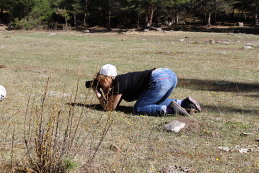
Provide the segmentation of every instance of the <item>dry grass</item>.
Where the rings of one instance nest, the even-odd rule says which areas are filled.
[[[49,103],[45,105],[46,117],[52,113],[54,106],[63,112],[60,121],[67,123],[69,111],[73,111],[73,122],[80,120],[77,131],[74,144],[67,154],[68,162],[77,165],[73,172],[159,172],[162,168],[175,165],[190,168],[192,172],[259,172],[258,142],[259,136],[258,99],[259,83],[258,78],[259,46],[259,35],[178,32],[154,33],[139,33],[131,32],[124,35],[115,33],[87,34],[76,32],[58,32],[54,34],[50,32],[12,32],[2,31],[0,35],[0,64],[1,84],[7,88],[8,97],[0,105],[0,137],[1,166],[6,169],[13,165],[26,162],[26,146],[24,142],[24,135],[28,133],[28,121],[33,119],[37,113],[35,107],[40,107],[47,80],[50,76],[46,98]],[[84,88],[84,81],[92,78],[101,66],[106,63],[111,63],[117,66],[119,73],[147,69],[155,67],[167,67],[173,69],[179,77],[179,83],[171,97],[182,98],[190,94],[202,103],[203,112],[194,116],[198,123],[194,131],[192,126],[178,134],[169,133],[162,130],[163,124],[181,117],[160,117],[138,116],[131,114],[133,103],[123,102],[116,112],[102,112],[97,105],[97,101],[92,92]],[[248,148],[253,150],[247,153],[239,153],[240,148]],[[253,45],[254,49],[248,50],[242,48],[248,43]],[[219,147],[229,147],[230,151],[222,151]],[[252,134],[240,135],[244,132]],[[76,128],[76,122],[71,130]]]

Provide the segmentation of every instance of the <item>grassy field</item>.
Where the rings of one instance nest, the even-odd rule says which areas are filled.
[[[45,138],[52,142],[46,143],[47,147],[53,147],[54,139],[61,141],[65,139],[70,139],[59,146],[70,145],[64,155],[71,168],[70,172],[147,172],[151,173],[160,172],[172,166],[187,168],[192,172],[238,173],[259,173],[259,82],[259,35],[220,33],[172,32],[159,33],[155,32],[128,32],[124,34],[114,33],[47,32],[17,32],[1,31],[0,36],[0,65],[4,66],[0,71],[0,84],[6,87],[8,96],[0,105],[0,159],[2,172],[22,166],[29,172],[30,159],[37,160],[37,144],[35,139],[40,124],[45,134],[53,135],[58,123],[60,127],[58,133],[50,138]],[[92,79],[102,65],[108,63],[114,64],[120,74],[128,72],[149,69],[156,67],[167,67],[175,71],[179,79],[178,84],[171,97],[182,99],[189,95],[197,99],[201,104],[203,112],[193,115],[195,121],[190,117],[158,117],[132,114],[133,103],[122,102],[119,108],[113,112],[104,112],[99,108],[97,100],[92,91],[84,87],[84,81]],[[162,125],[176,119],[183,119],[191,124],[178,134],[164,131]],[[49,117],[59,117],[52,127]],[[244,47],[251,44],[252,49]],[[53,129],[48,132],[48,126]],[[64,133],[69,126],[68,133]]]

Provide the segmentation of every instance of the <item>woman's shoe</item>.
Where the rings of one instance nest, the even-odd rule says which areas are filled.
[[[172,101],[168,106],[168,107],[170,111],[169,115],[170,114],[177,114],[186,116],[190,115],[186,110],[177,103],[174,101]]]
[[[182,107],[189,113],[194,113],[201,112],[201,108],[199,103],[194,99],[190,96],[189,96],[183,100],[181,104]]]

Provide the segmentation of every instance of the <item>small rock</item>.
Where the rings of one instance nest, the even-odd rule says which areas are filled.
[[[239,149],[239,152],[242,153],[247,153],[252,151],[252,149],[250,148],[243,148]]]
[[[238,22],[237,21],[236,26],[243,27],[244,25],[244,23],[242,22]]]
[[[111,150],[115,152],[119,152],[120,150],[118,146],[114,144],[111,144],[110,146],[110,150]]]
[[[242,48],[246,50],[253,49],[253,47],[249,45],[247,45]]]
[[[179,39],[180,42],[182,42],[186,39]]]
[[[246,46],[253,46],[253,43],[246,43]]]
[[[57,34],[55,33],[51,33],[47,36],[55,36]]]
[[[164,126],[166,131],[177,133],[179,133],[180,130],[185,127],[185,123],[175,120],[173,121],[168,124],[167,124]]]
[[[177,165],[173,166],[164,167],[161,172],[164,173],[186,173],[190,172],[190,169],[188,168],[183,167],[179,166],[175,166]]]
[[[156,28],[156,31],[161,32],[163,32],[162,28]]]
[[[230,151],[229,147],[219,147],[217,148],[223,151],[227,151],[226,152]]]
[[[214,40],[209,40],[208,43],[212,45],[216,43],[216,41]]]
[[[247,136],[253,134],[251,133],[243,132],[239,135],[243,136]]]
[[[222,51],[221,54],[225,55],[228,54],[224,51]]]
[[[215,43],[222,44],[226,45],[232,43],[229,41],[218,41]]]
[[[90,31],[89,30],[85,30],[84,33],[89,33]]]
[[[144,33],[145,32],[151,31],[148,29],[144,29]]]

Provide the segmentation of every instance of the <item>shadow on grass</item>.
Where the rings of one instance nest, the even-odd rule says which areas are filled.
[[[202,107],[203,111],[208,112],[227,114],[230,113],[239,113],[244,114],[257,115],[256,110],[245,110],[241,108],[236,108],[224,106],[218,106],[206,105],[202,105]],[[91,104],[73,103],[67,103],[67,105],[82,107],[84,107],[95,110],[102,111],[103,111],[103,109],[100,104]],[[127,114],[133,114],[133,107],[129,106],[120,106],[116,108],[117,113],[118,112],[121,112]]]
[[[210,91],[229,92],[235,92],[240,93],[245,92],[243,93],[252,92],[259,92],[259,83],[247,83],[233,82],[225,81],[209,80],[191,79],[180,78],[178,87],[188,88],[196,90],[200,90],[204,91],[205,90]],[[252,95],[251,94],[247,96],[256,97],[258,97],[259,95],[258,94]]]
[[[67,103],[67,105],[82,107],[85,107],[91,109],[100,111],[104,111],[101,105],[99,104],[91,104],[75,103]],[[118,106],[116,109],[117,112],[122,112],[126,114],[132,114],[133,112],[133,107],[129,106]]]
[[[243,114],[255,115],[257,114],[258,116],[257,110],[245,110],[241,108],[236,108],[225,106],[216,106],[208,105],[204,105],[202,106],[203,110],[203,111],[210,112],[217,113],[221,114],[219,113],[225,114],[234,113],[234,114],[238,113]]]

